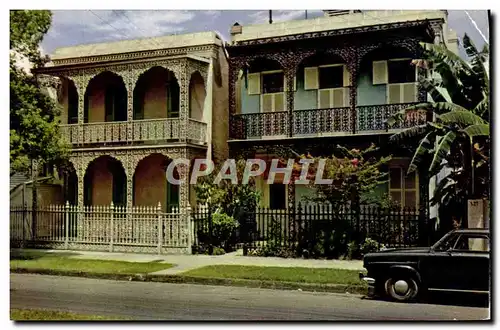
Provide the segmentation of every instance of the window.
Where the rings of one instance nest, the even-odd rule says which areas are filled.
[[[474,236],[464,234],[460,236],[453,250],[475,251],[479,251],[488,252],[489,250],[489,241],[487,237],[481,236]]]
[[[414,171],[406,176],[406,170],[401,167],[393,167],[389,169],[390,178],[389,179],[390,183],[389,188],[390,195],[392,200],[397,202],[403,207],[418,207],[418,202],[417,179]]]
[[[270,209],[285,209],[286,207],[286,185],[277,183],[278,184],[273,184],[269,185],[269,189]]]
[[[344,86],[344,69],[342,65],[335,66],[319,67],[319,89],[323,89],[340,88]]]
[[[279,93],[284,91],[284,76],[283,72],[276,72],[272,73],[263,73],[262,76],[262,92],[263,94],[274,93]]]
[[[411,64],[411,59],[405,59],[401,60],[388,60],[388,84],[406,83],[415,82],[416,80],[416,67]]]

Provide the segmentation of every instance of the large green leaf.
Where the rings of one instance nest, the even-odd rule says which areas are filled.
[[[451,99],[448,93],[444,94],[430,81],[428,79],[422,78],[418,81],[423,88],[431,97],[433,102],[451,102]]]
[[[464,110],[466,111],[462,111],[450,111],[446,113],[439,116],[439,120],[445,123],[452,124],[456,124],[460,126],[465,127],[471,125],[483,124],[485,123],[483,119],[470,111]]]
[[[394,134],[390,137],[390,142],[400,143],[404,141],[412,140],[418,139],[426,134],[429,130],[429,128],[427,124],[423,124],[423,125],[414,126],[401,131]]]
[[[456,132],[450,131],[444,136],[440,140],[433,157],[429,171],[431,176],[437,174],[435,172],[437,168],[442,162],[448,153],[450,152],[451,146],[456,137]]]
[[[434,142],[436,138],[436,133],[437,132],[434,131],[430,132],[420,141],[419,145],[416,150],[413,157],[408,169],[408,173],[410,173],[416,171],[425,154],[426,154],[431,150],[432,150],[434,146]]]
[[[489,136],[490,134],[490,128],[489,124],[475,124],[469,126],[462,130],[465,133],[471,138],[478,136]]]

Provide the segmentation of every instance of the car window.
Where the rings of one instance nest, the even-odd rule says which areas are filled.
[[[432,247],[436,251],[446,251],[453,248],[454,247],[458,237],[459,236],[454,233],[445,236]]]
[[[474,235],[470,235],[462,234],[455,245],[454,250],[467,251],[482,251],[489,252],[490,250],[489,243],[489,239],[484,236]]]

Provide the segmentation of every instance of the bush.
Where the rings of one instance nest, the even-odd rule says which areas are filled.
[[[384,245],[374,240],[370,238],[366,238],[361,244],[356,243],[355,241],[351,241],[348,245],[347,252],[347,259],[362,259],[365,254],[372,252],[376,252],[384,248]]]
[[[199,255],[209,255],[209,246],[205,244],[201,244],[203,245],[193,246],[192,249],[192,254]],[[214,246],[212,255],[224,255],[226,252],[223,248]]]
[[[212,234],[213,238],[212,242],[214,246],[221,247],[228,247],[228,244],[236,230],[239,226],[239,224],[234,218],[223,213],[214,213],[212,216]]]

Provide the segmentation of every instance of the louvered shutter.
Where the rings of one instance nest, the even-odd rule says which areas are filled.
[[[346,65],[343,65],[343,86],[345,87],[350,86],[350,74]]]
[[[256,95],[261,94],[261,74],[259,73],[250,73],[247,75],[248,85],[248,94],[251,95]]]
[[[387,85],[387,96],[388,104],[396,104],[401,103],[401,85],[399,84],[389,84],[391,85]]]
[[[346,105],[344,104],[345,100],[344,94],[345,89],[343,88],[340,88],[332,90],[333,96],[333,107],[337,108],[338,107],[343,107]]]
[[[417,91],[416,84],[412,83],[407,83],[409,84],[403,84],[402,87],[402,92],[403,96],[402,101],[403,103],[407,103],[416,102],[417,100]]]
[[[273,94],[262,94],[262,112],[269,112],[273,111]]]
[[[319,90],[319,108],[321,109],[330,108],[331,106],[330,94],[331,90],[327,89],[323,89],[325,90]]]
[[[278,93],[273,95],[274,97],[274,107],[273,111],[285,111],[284,93]]]
[[[318,72],[318,68],[316,67],[308,67],[304,68],[304,89],[307,90],[319,89]]]
[[[373,85],[382,84],[387,84],[388,82],[388,74],[387,61],[374,61],[373,64]]]

